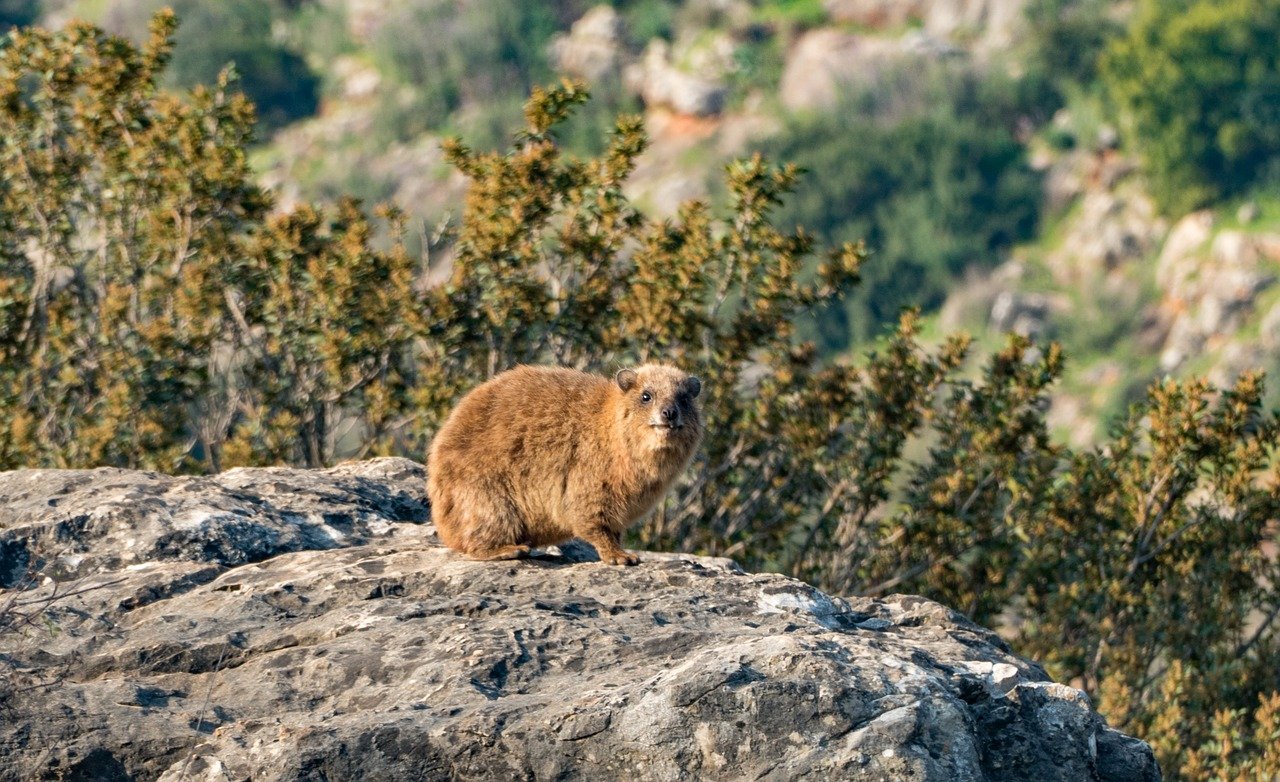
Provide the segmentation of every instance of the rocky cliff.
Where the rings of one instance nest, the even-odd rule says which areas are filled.
[[[749,575],[724,559],[646,553],[638,568],[603,567],[582,544],[515,563],[469,562],[438,546],[429,521],[422,466],[401,459],[381,459],[324,470],[238,469],[214,477],[180,478],[111,469],[84,471],[25,470],[0,475],[0,780],[679,779],[1156,780],[1160,775],[1146,744],[1109,729],[1077,690],[1049,681],[1041,668],[1010,653],[997,636],[939,605],[915,596],[841,600],[779,575]]]
[[[1064,343],[1068,360],[1062,384],[1056,386],[1048,419],[1055,433],[1074,447],[1093,446],[1153,381],[1162,377],[1204,376],[1217,387],[1232,384],[1243,371],[1261,367],[1273,379],[1268,405],[1280,398],[1274,384],[1280,357],[1280,202],[1271,196],[1203,209],[1172,220],[1158,212],[1135,159],[1116,150],[1117,132],[1108,126],[1087,129],[1088,122],[1061,110],[1052,126],[1072,142],[1069,151],[1050,150],[1042,139],[1033,142],[1032,164],[1044,173],[1044,199],[1051,224],[1039,239],[1015,249],[1011,259],[988,274],[974,274],[951,291],[938,319],[941,332],[966,329],[993,344],[1005,330]]]

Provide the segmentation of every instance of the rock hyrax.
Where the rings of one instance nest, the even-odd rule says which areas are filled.
[[[527,554],[530,547],[556,544],[576,536],[594,545],[604,563],[634,565],[639,558],[620,547],[621,533],[651,510],[692,457],[703,435],[697,400],[701,381],[667,365],[647,365],[619,371],[613,380],[565,368],[524,366],[502,373],[465,395],[433,440],[428,463],[428,488],[432,517],[443,543],[477,560],[513,559]]]

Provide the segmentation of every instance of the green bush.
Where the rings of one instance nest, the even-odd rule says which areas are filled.
[[[328,464],[346,456],[395,452],[422,459],[432,435],[458,397],[484,379],[517,363],[560,363],[599,371],[661,357],[704,376],[707,442],[664,506],[633,533],[638,545],[735,556],[750,568],[788,571],[836,592],[918,591],[963,608],[981,622],[1000,623],[1016,648],[1045,661],[1055,676],[1086,688],[1112,723],[1150,739],[1171,778],[1264,780],[1279,775],[1280,563],[1263,552],[1280,509],[1274,466],[1280,423],[1261,407],[1262,379],[1250,373],[1222,392],[1195,381],[1158,383],[1102,447],[1074,453],[1049,441],[1044,420],[1048,392],[1061,370],[1060,350],[1014,337],[971,379],[960,370],[970,345],[960,336],[926,349],[909,310],[862,360],[825,362],[797,336],[800,317],[849,293],[864,259],[856,244],[823,253],[809,234],[776,228],[774,217],[798,173],[755,157],[729,166],[725,212],[694,202],[669,221],[647,220],[622,192],[646,140],[638,119],[622,118],[599,157],[567,156],[553,134],[586,95],[571,85],[535,92],[525,108],[525,128],[504,152],[480,152],[450,141],[447,156],[472,182],[454,240],[450,278],[432,283],[402,243],[374,241],[377,225],[352,201],[273,214],[270,196],[254,186],[245,158],[253,111],[227,82],[178,97],[157,88],[175,23],[161,14],[142,49],[88,26],[17,33],[0,52],[0,467],[109,465],[199,471],[250,463]],[[382,216],[392,238],[402,234],[398,213]]]
[[[1111,43],[1103,57],[1101,73],[1109,93],[1125,117],[1124,131],[1130,146],[1142,157],[1151,180],[1153,194],[1164,210],[1176,214],[1244,190],[1265,177],[1275,175],[1280,152],[1280,20],[1280,0],[1143,0],[1125,35]]]
[[[773,34],[763,28],[752,28],[744,32],[734,51],[734,66],[726,80],[729,88],[731,105],[740,106],[746,98],[754,93],[772,94],[778,89],[785,63],[785,44],[781,37]]]
[[[797,27],[812,27],[820,25],[828,20],[828,15],[822,0],[767,0],[759,4],[756,14],[762,21],[775,22]]]
[[[865,239],[872,253],[864,269],[864,283],[844,303],[824,314],[823,332],[830,351],[864,342],[894,320],[902,307],[912,304],[930,308],[939,304],[953,283],[968,269],[994,267],[1013,243],[1032,237],[1038,224],[1041,195],[1040,177],[1028,168],[1024,150],[1010,130],[1020,112],[1010,86],[940,71],[923,87],[912,88],[910,78],[855,97],[835,111],[797,119],[764,148],[771,156],[792,161],[817,175],[809,179],[781,212],[781,218],[810,227],[820,239],[831,242]]]

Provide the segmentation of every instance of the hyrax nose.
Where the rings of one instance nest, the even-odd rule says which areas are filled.
[[[677,409],[673,406],[663,407],[661,412],[662,418],[669,423],[676,421],[678,414]]]

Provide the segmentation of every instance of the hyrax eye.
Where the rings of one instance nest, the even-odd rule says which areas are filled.
[[[652,400],[652,396],[649,391],[644,391],[641,395],[641,399],[642,403],[648,403]]]

